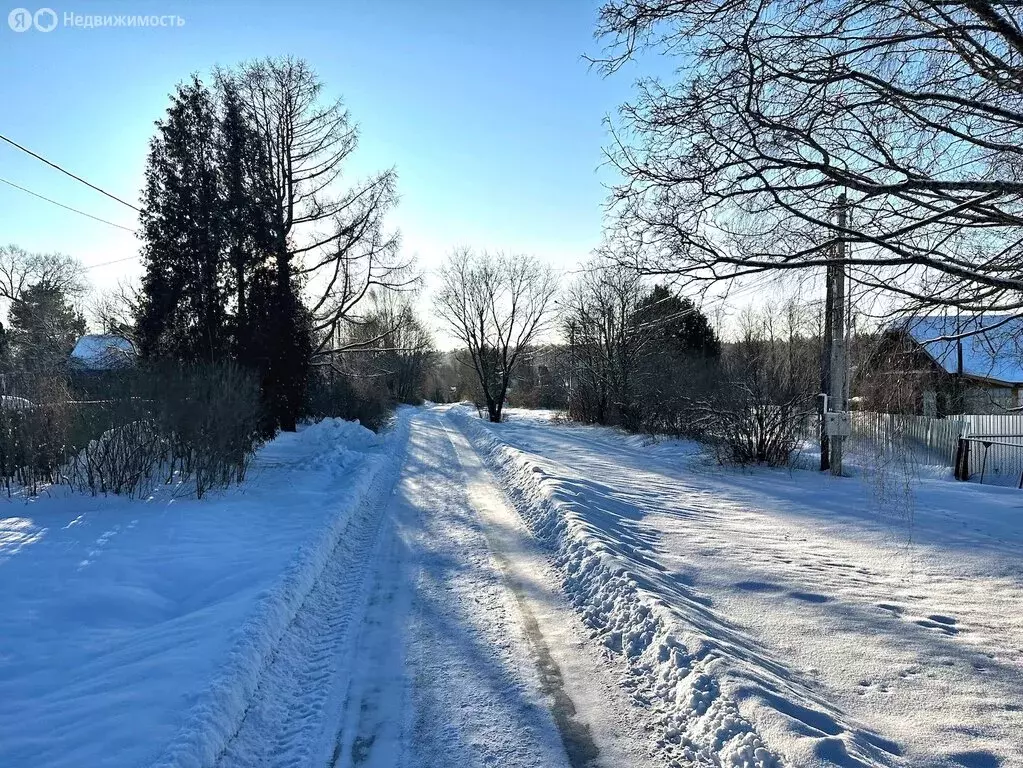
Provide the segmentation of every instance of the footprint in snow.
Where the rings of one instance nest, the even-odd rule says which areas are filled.
[[[912,622],[919,626],[931,629],[936,629],[948,635],[954,635],[959,633],[958,627],[954,626],[955,620],[951,618],[951,623],[948,623],[949,617],[939,615],[915,620]],[[936,619],[942,619],[946,621],[939,621]]]
[[[879,681],[869,680],[865,679],[860,681],[857,685],[856,692],[859,695],[864,696],[876,693],[888,694],[890,689],[887,684]]]
[[[794,591],[788,593],[790,597],[809,603],[819,604],[829,602],[831,598],[824,595],[812,593]]]

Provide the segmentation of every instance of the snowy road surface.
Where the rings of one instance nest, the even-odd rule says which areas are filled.
[[[397,477],[382,476],[372,502],[361,507],[323,575],[289,627],[240,724],[217,763],[222,768],[249,766],[449,766],[566,767],[655,765],[637,714],[615,682],[613,668],[559,591],[557,577],[467,441],[440,411],[421,411],[414,416],[405,461]]]

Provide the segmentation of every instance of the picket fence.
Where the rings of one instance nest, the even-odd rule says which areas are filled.
[[[919,416],[869,412],[853,412],[851,422],[850,449],[854,452],[858,449],[876,453],[888,453],[905,456],[916,464],[944,466],[951,471],[955,464],[960,438],[965,437],[969,442],[968,468],[971,480],[991,484],[1018,485],[1023,474],[1023,414],[986,415],[966,414],[939,419]]]

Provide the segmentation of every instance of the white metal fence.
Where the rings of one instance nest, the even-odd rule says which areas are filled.
[[[950,471],[955,467],[961,438],[965,438],[968,443],[964,466],[971,480],[992,484],[1018,485],[1023,477],[1023,414],[985,415],[964,414],[941,419],[909,415],[866,412],[853,412],[852,417],[852,433],[849,439],[851,451],[902,456],[919,465],[935,465],[947,467]],[[817,421],[815,418],[807,433],[809,439],[817,438]]]
[[[969,454],[967,463],[970,479],[988,483],[1006,484],[1010,482],[1019,485],[1023,479],[1023,414],[1006,414],[1002,415],[971,415],[960,417],[966,421],[968,428],[964,436],[968,439]]]
[[[941,419],[909,415],[866,412],[853,412],[852,417],[852,440],[868,442],[883,450],[894,450],[899,449],[912,451],[920,464],[941,464],[952,468],[959,440],[967,424],[963,417]]]

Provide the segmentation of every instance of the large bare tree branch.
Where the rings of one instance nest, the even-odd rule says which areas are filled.
[[[760,272],[819,268],[835,262],[836,242],[848,242],[853,276],[866,287],[921,306],[953,306],[970,311],[1019,310],[1023,304],[1023,40],[1020,30],[1021,5],[1012,2],[903,0],[608,0],[602,8],[598,33],[606,43],[606,58],[595,63],[610,75],[643,49],[667,53],[679,63],[677,83],[641,80],[635,100],[623,106],[608,149],[609,162],[624,175],[611,196],[616,238],[641,255],[637,265],[648,272],[712,282]],[[833,205],[843,191],[852,203],[850,223],[840,230]]]

